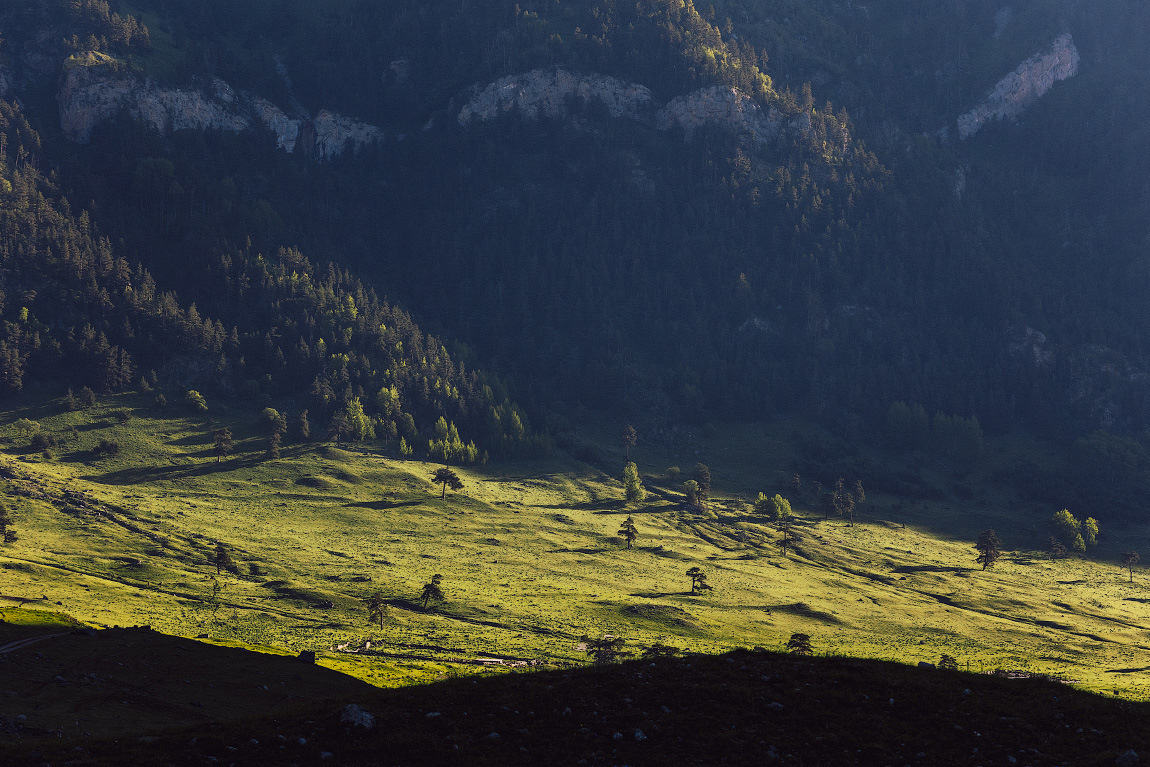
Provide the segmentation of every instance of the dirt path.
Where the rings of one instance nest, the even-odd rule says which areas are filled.
[[[72,632],[61,632],[59,633],[30,637],[0,645],[0,654],[10,652],[47,639],[54,638],[67,635]]]

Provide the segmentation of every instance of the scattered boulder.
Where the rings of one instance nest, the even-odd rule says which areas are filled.
[[[1128,749],[1128,750],[1119,755],[1115,763],[1117,767],[1131,767],[1140,764],[1140,759],[1137,753],[1132,749]]]
[[[340,720],[345,723],[364,728],[366,730],[371,730],[375,724],[375,717],[367,710],[356,704],[349,704],[342,709]]]

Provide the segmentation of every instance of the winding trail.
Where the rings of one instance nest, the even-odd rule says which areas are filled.
[[[59,633],[30,637],[0,645],[0,654],[6,653],[23,648],[32,644],[48,639],[67,635],[72,632],[61,632]]]

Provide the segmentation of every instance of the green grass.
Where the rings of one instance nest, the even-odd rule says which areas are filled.
[[[640,445],[635,456],[653,491],[643,507],[624,507],[620,482],[595,468],[566,458],[458,469],[466,488],[442,501],[430,481],[433,464],[392,460],[357,446],[286,445],[281,460],[266,461],[256,412],[215,406],[206,416],[150,407],[151,396],[121,394],[84,411],[63,412],[51,401],[27,399],[0,418],[1,493],[16,516],[21,541],[0,548],[0,595],[54,607],[94,626],[150,625],[161,632],[289,653],[317,650],[321,664],[387,687],[505,670],[514,662],[566,667],[586,663],[581,636],[622,635],[633,652],[658,642],[715,654],[741,646],[781,649],[792,632],[809,633],[817,652],[917,663],[949,654],[970,670],[1027,669],[1062,676],[1089,690],[1150,699],[1143,655],[1150,646],[1150,587],[1112,563],[1073,559],[1054,561],[1027,549],[1041,543],[1029,519],[990,492],[979,502],[903,503],[901,499],[870,496],[854,528],[799,508],[801,542],[788,558],[779,555],[774,531],[743,511],[755,488],[778,486],[788,471],[794,423],[731,426],[671,450]],[[714,467],[717,491],[711,519],[684,511],[677,490],[658,479],[669,464],[689,469],[700,458]],[[994,571],[978,571],[971,533],[993,524],[1010,549]],[[30,417],[61,442],[49,458],[27,451],[12,423]],[[223,424],[235,434],[236,452],[217,465],[207,434]],[[209,560],[216,540],[230,547],[241,573],[217,575]],[[448,599],[424,611],[416,601],[422,586],[438,572]],[[378,589],[390,605],[383,628],[368,623],[364,599]],[[641,536],[631,551],[614,536],[626,514],[633,514]],[[1133,527],[1111,532],[1110,557],[1147,532]],[[714,591],[694,596],[684,572],[702,566]],[[97,458],[91,451],[101,439],[115,439],[123,448],[115,458]],[[127,425],[111,417],[121,407],[134,413]],[[223,586],[218,604],[211,603],[213,577]]]

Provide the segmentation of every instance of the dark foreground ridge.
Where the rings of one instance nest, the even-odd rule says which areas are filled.
[[[212,677],[216,694],[227,699],[224,667],[238,669],[233,654],[248,654],[248,674],[234,684],[245,689],[258,681],[294,679],[292,705],[260,706],[248,692],[242,712],[233,708],[228,719],[183,725],[178,729],[138,731],[107,739],[64,736],[10,720],[3,721],[4,764],[271,765],[662,765],[745,764],[770,765],[1107,765],[1140,763],[1129,751],[1150,754],[1150,706],[1080,692],[1052,680],[1012,679],[837,657],[800,657],[768,652],[736,651],[726,655],[630,662],[608,667],[516,674],[478,680],[457,679],[426,686],[380,691],[349,679],[342,690],[331,673],[292,659],[221,648],[139,630],[99,633],[88,642],[120,642],[145,658],[149,642],[181,647],[197,668],[180,669],[177,656],[164,669],[153,663],[155,675],[196,691]],[[48,688],[57,670],[50,641],[20,651],[5,664],[10,671],[34,659]],[[137,707],[105,692],[82,703],[84,708],[132,710]],[[74,694],[56,704],[83,716]]]

